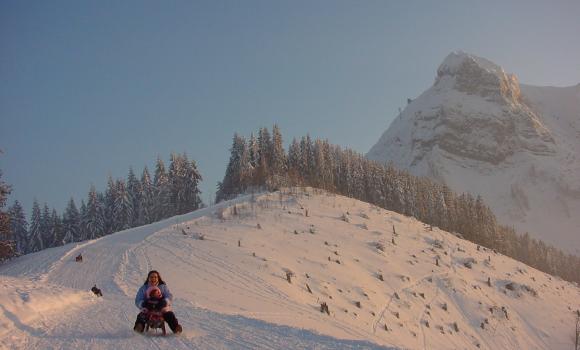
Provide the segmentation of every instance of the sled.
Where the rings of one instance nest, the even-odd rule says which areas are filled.
[[[165,321],[161,312],[151,311],[149,311],[147,317],[147,321],[145,325],[145,329],[144,331],[145,333],[149,333],[150,328],[151,329],[155,330],[155,334],[157,334],[157,330],[161,328],[162,335],[166,337],[166,334]]]

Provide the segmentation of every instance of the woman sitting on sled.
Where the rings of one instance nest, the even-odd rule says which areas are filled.
[[[164,320],[168,323],[171,330],[175,333],[182,333],[182,328],[170,307],[173,297],[167,286],[157,271],[153,270],[148,273],[147,281],[139,288],[135,298],[135,304],[141,311],[138,315],[134,327],[135,332],[142,333],[148,320],[148,314],[156,311],[161,312]]]

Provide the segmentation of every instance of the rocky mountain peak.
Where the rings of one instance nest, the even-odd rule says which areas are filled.
[[[460,51],[456,51],[449,54],[438,68],[435,86],[445,82],[449,82],[453,88],[459,91],[474,95],[478,95],[492,101],[503,103],[515,103],[520,101],[521,95],[518,79],[515,75],[506,73],[503,68],[488,60],[477,56]]]
[[[457,192],[468,192],[481,195],[491,206],[501,222],[516,226],[522,232],[527,232],[578,254],[580,250],[580,220],[573,213],[580,212],[580,126],[578,118],[580,114],[580,85],[565,87],[538,87],[519,84],[516,77],[507,73],[498,65],[483,58],[462,52],[453,52],[447,56],[438,69],[435,83],[406,106],[367,154],[368,158],[408,170],[415,175],[428,177],[446,184]]]

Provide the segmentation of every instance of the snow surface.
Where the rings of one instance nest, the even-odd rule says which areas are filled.
[[[574,310],[580,309],[580,289],[575,285],[545,274],[506,257],[478,247],[453,235],[404,216],[352,199],[310,189],[247,196],[154,224],[131,229],[90,241],[53,248],[18,258],[0,266],[0,349],[125,349],[148,348],[181,349],[366,349],[392,348],[429,349],[571,349],[574,324]],[[182,336],[135,335],[132,326],[138,311],[133,304],[134,295],[150,269],[157,269],[174,294],[174,310],[184,329]],[[95,284],[102,289],[104,296],[100,299],[88,290]],[[322,301],[328,304],[330,315],[319,312]],[[84,256],[82,264],[73,260],[80,252]]]

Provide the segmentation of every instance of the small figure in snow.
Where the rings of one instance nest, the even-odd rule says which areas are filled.
[[[97,288],[96,283],[91,289],[92,292],[98,297],[102,297],[103,295],[101,289]]]
[[[135,298],[135,304],[141,311],[138,315],[134,327],[135,332],[142,333],[148,320],[148,312],[161,311],[164,321],[168,323],[171,330],[175,333],[182,333],[182,328],[174,314],[171,310],[171,304],[173,297],[169,289],[157,271],[153,270],[148,273],[147,281],[139,288]]]
[[[82,254],[79,254],[79,255],[75,257],[75,261],[78,262],[82,262],[83,260]]]

